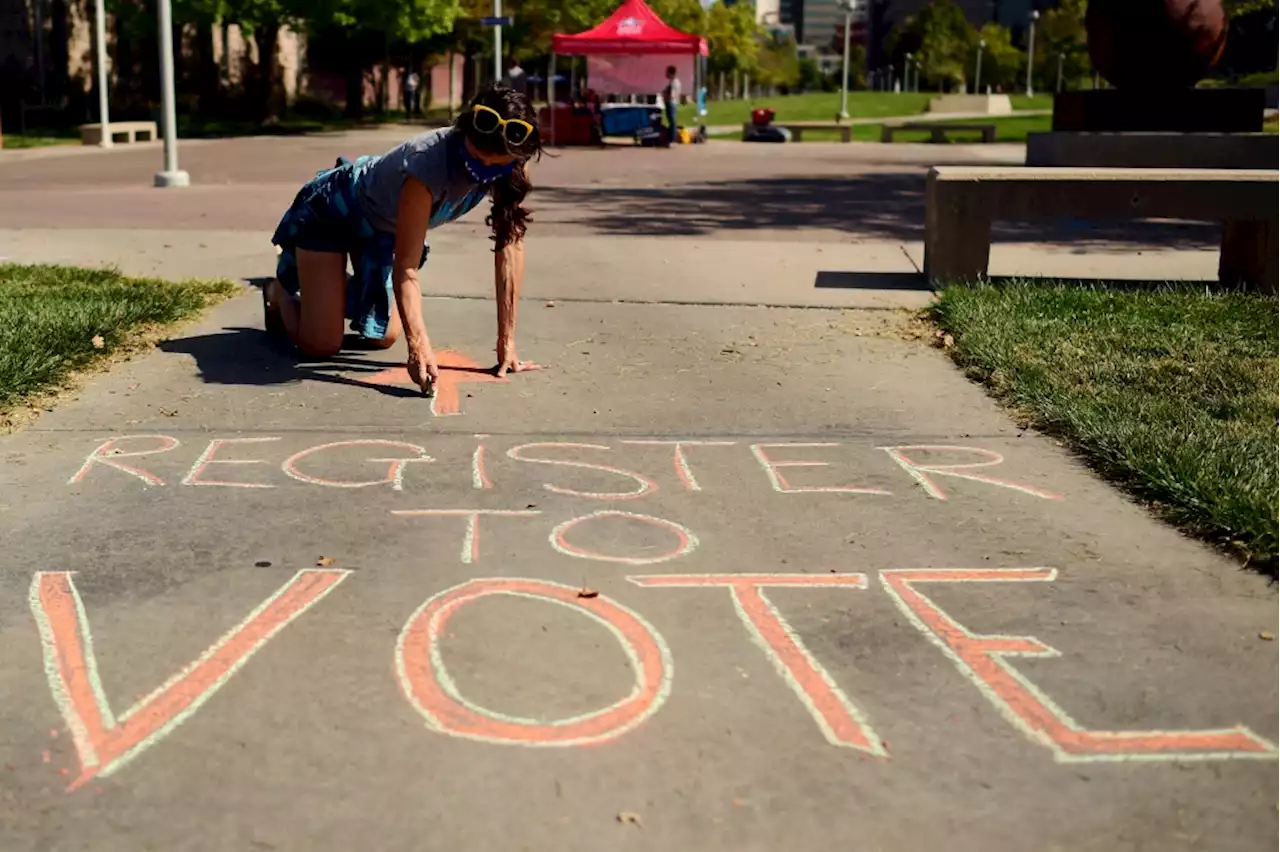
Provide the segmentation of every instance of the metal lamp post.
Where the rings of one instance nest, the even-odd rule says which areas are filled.
[[[494,84],[501,82],[503,73],[502,64],[502,27],[500,23],[493,27],[493,33],[494,55],[493,62]],[[499,20],[502,16],[502,0],[493,0],[493,17]],[[554,80],[550,83],[554,87]]]
[[[172,20],[170,0],[158,0],[158,30],[161,67],[161,85],[164,150],[164,170],[155,174],[155,187],[189,187],[190,179],[188,173],[178,168],[176,133],[176,113],[174,89],[174,57],[172,37]]]
[[[844,27],[841,108],[839,118],[844,119],[849,119],[848,104],[848,91],[849,77],[851,28],[853,14],[857,6],[857,0],[840,0],[837,7],[844,11]]]
[[[981,94],[981,79],[983,52],[987,44],[984,39],[980,39],[977,46],[977,52],[974,89],[974,94]]]
[[[911,92],[911,72],[913,61],[913,54],[909,52],[904,54],[904,79],[903,88],[904,92]]]
[[[99,146],[106,148],[113,147],[113,138],[110,128],[107,83],[108,78],[106,64],[104,0],[95,0],[95,52],[97,67],[97,76],[99,115],[101,129]]]
[[[1063,91],[1064,74],[1065,52],[1060,52],[1058,55],[1058,70],[1056,91],[1060,93]]]
[[[1034,95],[1033,78],[1035,33],[1035,25],[1040,15],[1039,11],[1033,10],[1029,16],[1028,60],[1027,64],[1026,87],[1026,94],[1029,98]]]

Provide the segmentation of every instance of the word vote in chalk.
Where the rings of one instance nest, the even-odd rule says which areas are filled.
[[[599,746],[615,741],[654,718],[678,684],[672,649],[660,631],[640,613],[607,596],[580,597],[575,587],[538,579],[497,577],[472,579],[431,596],[408,617],[393,648],[394,670],[404,697],[434,733],[500,745],[543,747]],[[37,572],[28,596],[43,648],[44,666],[53,699],[73,737],[80,767],[67,792],[79,789],[93,778],[111,776],[174,733],[280,632],[350,578],[348,571],[325,568],[300,571],[196,659],[120,715],[114,715],[98,671],[90,619],[70,571]],[[977,634],[945,611],[919,587],[955,583],[1047,583],[1056,580],[1056,570],[1043,568],[1005,569],[913,569],[881,571],[878,584],[917,631],[935,646],[1017,732],[1049,751],[1057,762],[1276,759],[1276,746],[1244,726],[1185,731],[1092,729],[1078,722],[1012,664],[1020,658],[1056,658],[1062,653],[1031,636]],[[440,647],[449,620],[463,608],[489,596],[513,596],[565,608],[604,627],[622,647],[635,681],[630,691],[603,708],[567,719],[533,719],[513,716],[466,698],[446,669]],[[726,593],[745,630],[808,713],[828,743],[874,759],[889,760],[889,750],[875,730],[876,717],[893,713],[891,690],[867,704],[847,694],[768,597],[768,589],[788,588],[842,595],[868,590],[866,574],[677,574],[628,576],[629,582],[656,595]],[[680,649],[688,655],[706,651],[701,642]]]

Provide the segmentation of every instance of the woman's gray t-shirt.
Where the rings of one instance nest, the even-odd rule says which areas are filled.
[[[399,200],[405,179],[411,176],[423,183],[432,194],[433,204],[430,227],[437,227],[460,217],[478,205],[489,189],[472,179],[463,165],[461,147],[464,141],[454,128],[448,127],[429,131],[416,135],[380,157],[357,181],[358,198],[363,212],[370,223],[378,230],[395,233]]]

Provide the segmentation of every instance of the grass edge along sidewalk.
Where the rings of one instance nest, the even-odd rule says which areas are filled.
[[[1103,476],[1151,506],[1158,515],[1188,533],[1220,545],[1260,571],[1277,576],[1277,298],[1240,293],[1212,293],[1191,285],[1169,285],[1153,290],[1121,290],[1083,284],[1014,282],[1003,284],[954,285],[943,288],[930,312],[954,361],[1029,425],[1063,440]]]
[[[50,395],[73,385],[79,371],[101,366],[118,356],[146,346],[173,325],[196,316],[206,308],[238,291],[238,285],[226,280],[169,282],[157,279],[127,277],[112,269],[88,269],[51,265],[0,264],[0,433],[21,424],[21,409],[47,406]]]

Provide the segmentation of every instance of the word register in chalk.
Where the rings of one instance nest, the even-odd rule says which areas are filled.
[[[884,497],[911,490],[936,501],[992,487],[1043,500],[1061,500],[1060,495],[1041,487],[996,476],[992,470],[1006,463],[1003,454],[988,448],[941,444],[881,446],[868,451],[839,442],[800,442],[743,443],[726,440],[676,439],[620,440],[616,446],[600,443],[562,442],[521,443],[496,452],[483,435],[462,451],[457,440],[438,439],[430,450],[420,442],[371,438],[327,442],[269,455],[284,439],[275,436],[213,438],[194,451],[172,436],[153,434],[114,436],[94,447],[68,481],[70,485],[95,485],[107,477],[123,477],[151,488],[171,485],[252,489],[273,488],[295,484],[347,489],[386,487],[396,491],[424,491],[437,484],[488,490],[505,484],[526,482],[535,467],[549,477],[539,485],[551,493],[593,500],[628,501],[644,498],[666,487],[693,492],[738,486],[706,471],[748,468],[750,480],[779,494]],[[466,462],[467,474],[433,473],[434,469],[460,467],[452,462]]]

